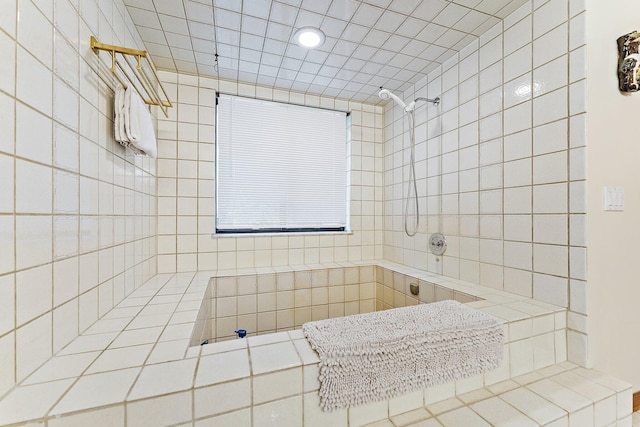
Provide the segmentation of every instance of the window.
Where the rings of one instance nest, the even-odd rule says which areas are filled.
[[[218,94],[216,112],[216,233],[266,233],[289,232],[345,231],[348,227],[347,129],[347,113],[331,110]]]

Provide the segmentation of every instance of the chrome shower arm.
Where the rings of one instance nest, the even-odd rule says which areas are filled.
[[[436,106],[439,105],[441,99],[439,98],[441,97],[437,97],[434,99],[422,97],[419,97],[415,99],[414,102],[420,101],[424,101],[429,102]]]

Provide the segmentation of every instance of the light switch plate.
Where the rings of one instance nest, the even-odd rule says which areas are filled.
[[[624,189],[621,187],[603,187],[603,209],[606,211],[624,211]]]

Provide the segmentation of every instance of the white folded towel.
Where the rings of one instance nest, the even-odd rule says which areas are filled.
[[[115,91],[114,102],[114,132],[115,140],[120,143],[124,146],[127,146],[129,142],[124,131],[124,127],[123,114],[124,102],[125,90],[122,86],[118,86]]]
[[[156,159],[157,153],[157,146],[153,124],[150,114],[145,103],[130,85],[125,91],[124,102],[124,127],[127,138],[131,146],[141,151],[151,157]]]

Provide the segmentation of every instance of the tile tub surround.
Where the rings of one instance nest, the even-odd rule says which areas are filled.
[[[223,423],[224,417],[253,417],[254,425],[260,425],[275,411],[284,417],[283,425],[296,425],[299,416],[322,417],[317,403],[312,403],[319,387],[316,355],[298,330],[254,336],[244,340],[231,340],[203,346],[189,346],[203,300],[208,297],[210,279],[226,271],[157,275],[134,292],[83,334],[59,352],[32,375],[0,400],[0,425],[46,419],[49,426],[63,425],[73,417],[84,420],[113,418],[119,426],[125,415],[130,426],[176,424],[195,421]],[[505,364],[495,371],[425,391],[431,402],[496,384],[566,360],[566,310],[530,299],[381,261],[378,266],[483,299],[469,304],[505,320]],[[347,416],[353,419],[352,426],[387,418],[389,407],[394,415],[423,406],[425,393],[421,392],[379,404],[372,413],[368,406],[351,409],[348,414],[331,413],[336,417]],[[342,268],[361,267],[355,264],[344,264]],[[333,425],[328,418],[316,418],[325,420],[325,425]],[[237,271],[238,277],[247,272]],[[214,421],[205,419],[221,416]]]
[[[210,302],[207,314],[201,312],[201,319],[209,318],[209,324],[198,323],[198,333],[194,332],[192,345],[198,345],[206,339],[217,341],[236,338],[235,329],[246,329],[250,335],[268,333],[300,328],[304,322],[414,305],[423,302],[434,302],[452,298],[465,304],[480,299],[461,290],[455,290],[384,267],[372,265],[334,265],[314,267],[300,266],[279,270],[260,273],[252,270],[219,273],[210,282]],[[409,292],[411,282],[420,285],[420,293],[416,297]],[[201,335],[207,329],[212,335]]]

